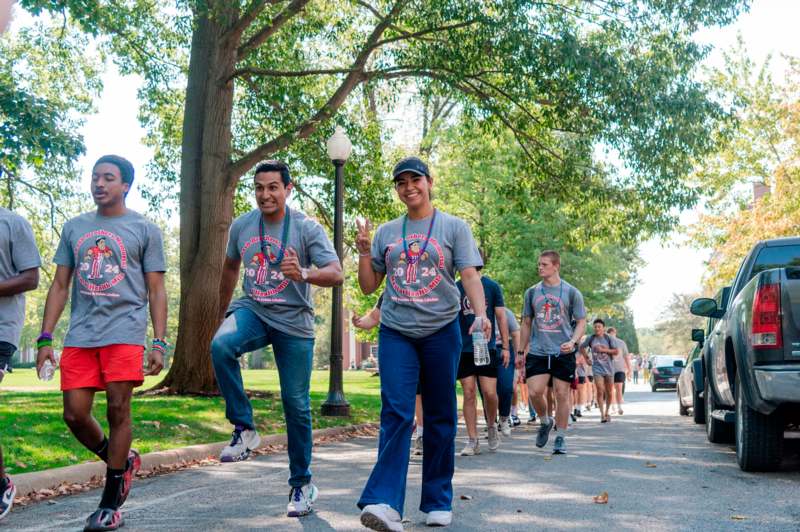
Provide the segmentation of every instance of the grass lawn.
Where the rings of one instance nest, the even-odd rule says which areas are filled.
[[[14,474],[37,471],[97,459],[75,440],[62,420],[62,401],[58,386],[58,374],[49,384],[38,381],[34,369],[19,369],[6,376],[0,387],[0,440],[8,472]],[[180,447],[193,444],[221,441],[229,439],[231,428],[224,415],[225,409],[222,397],[207,398],[166,396],[162,397],[135,397],[133,403],[134,447],[143,453]],[[313,428],[319,428],[378,421],[380,409],[380,380],[368,372],[348,371],[344,372],[344,385],[346,396],[351,406],[351,418],[326,418],[319,415],[319,410],[328,393],[328,371],[313,371],[311,386]],[[285,433],[277,370],[250,370],[242,372],[247,389],[275,392],[275,397],[252,399],[258,431],[262,434]],[[108,429],[104,419],[105,395],[98,393],[95,402],[95,417]],[[160,377],[146,379],[144,387],[151,387],[159,382]]]

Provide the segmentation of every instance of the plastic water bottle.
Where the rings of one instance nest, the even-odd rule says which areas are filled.
[[[475,328],[473,329],[472,338],[474,358],[474,364],[477,366],[485,366],[490,364],[490,357],[486,340],[481,327],[481,319],[483,318],[476,317],[475,322]]]
[[[55,372],[55,367],[49,359],[47,359],[42,366],[40,370],[38,375],[40,380],[44,381],[48,381],[52,380]]]

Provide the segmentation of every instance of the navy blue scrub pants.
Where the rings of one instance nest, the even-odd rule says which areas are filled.
[[[421,387],[424,421],[422,480],[420,511],[427,513],[433,511],[450,511],[452,507],[452,479],[454,471],[455,439],[457,427],[456,377],[462,343],[458,319],[425,338],[412,338],[381,324],[379,334],[379,360],[382,402],[380,435],[377,460],[357,505],[362,509],[367,505],[385,503],[403,515],[410,450],[410,438],[413,428],[416,389],[418,381]]]

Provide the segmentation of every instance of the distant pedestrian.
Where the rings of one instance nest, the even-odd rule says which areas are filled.
[[[359,252],[358,281],[363,292],[370,295],[386,280],[379,335],[379,358],[381,366],[381,431],[377,460],[358,502],[363,526],[376,530],[402,531],[415,393],[419,382],[421,386],[425,430],[420,511],[427,513],[427,525],[446,526],[452,522],[452,482],[455,460],[455,439],[457,427],[456,375],[461,351],[461,333],[458,320],[460,306],[455,274],[460,272],[465,293],[485,337],[491,336],[480,277],[476,269],[482,262],[469,227],[464,221],[435,209],[431,201],[432,177],[427,165],[415,156],[400,161],[393,170],[394,188],[407,211],[404,215],[380,226],[372,240],[368,224],[359,224],[356,246]],[[409,279],[409,269],[413,267],[414,277]]]
[[[499,422],[499,429],[502,434],[507,437],[511,435],[511,427],[519,425],[514,398],[516,394],[517,385],[515,361],[510,359],[510,363],[503,363],[498,367],[497,386]],[[507,347],[512,357],[515,353],[520,343],[520,327],[515,316],[509,308],[505,307],[506,320],[508,331],[508,342]],[[503,337],[498,320],[497,332],[497,346],[501,353],[503,348]]]
[[[508,339],[508,331],[503,294],[499,284],[485,275],[481,275],[480,280],[486,300],[486,313],[491,326],[492,334],[488,341],[490,360],[489,365],[475,365],[472,337],[470,332],[475,321],[475,315],[461,281],[456,282],[461,298],[461,309],[459,315],[459,322],[462,338],[462,346],[457,376],[461,384],[463,393],[462,410],[467,430],[467,441],[461,452],[461,456],[473,456],[480,453],[477,425],[477,391],[479,386],[482,397],[488,433],[488,449],[495,452],[500,443],[497,424],[498,401],[497,388],[497,378],[500,367],[511,367]],[[495,332],[496,324],[501,332],[501,351],[496,350],[496,337]],[[482,267],[475,268],[480,272]]]
[[[609,326],[608,335],[615,339],[620,352],[617,356],[612,357],[612,361],[614,370],[614,403],[618,415],[623,415],[622,403],[624,403],[625,381],[631,370],[630,356],[627,345],[622,339],[618,338],[616,328]]]
[[[632,360],[632,372],[633,384],[638,384],[639,373],[641,369],[641,358],[639,355],[635,355]]]
[[[586,338],[580,347],[584,355],[591,358],[598,404],[600,409],[602,424],[610,421],[610,409],[614,388],[614,370],[612,357],[617,356],[619,352],[614,339],[605,332],[605,322],[599,318],[593,321],[594,334]]]
[[[529,392],[536,410],[540,415],[540,425],[535,444],[539,449],[546,445],[551,430],[556,424],[559,432],[553,450],[554,454],[566,454],[566,435],[568,426],[570,386],[575,377],[577,344],[584,331],[586,320],[586,312],[580,291],[560,277],[561,261],[557,251],[543,251],[538,258],[538,271],[541,281],[528,289],[525,293],[523,307],[522,340],[525,344],[518,353],[517,365],[524,364]],[[547,395],[550,378],[553,382],[556,404],[556,420],[549,416]]]

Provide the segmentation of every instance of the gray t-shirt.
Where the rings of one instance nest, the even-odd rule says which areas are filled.
[[[250,309],[266,324],[288,335],[306,338],[314,338],[314,313],[311,287],[309,283],[292,281],[284,277],[279,264],[269,264],[279,259],[285,222],[289,222],[286,247],[292,247],[297,253],[301,267],[308,268],[313,264],[319,268],[338,261],[338,257],[330,240],[320,224],[299,211],[289,208],[289,216],[278,223],[264,223],[262,235],[259,221],[262,217],[260,210],[256,209],[236,218],[231,226],[226,254],[229,258],[241,261],[244,267],[242,288],[244,295],[230,304],[227,315],[240,308]]]
[[[540,356],[561,355],[560,345],[570,340],[574,331],[572,321],[586,318],[586,312],[582,295],[579,290],[562,279],[558,286],[546,286],[541,282],[529,288],[525,293],[522,316],[532,318],[529,354]]]
[[[592,355],[591,353],[593,374],[599,376],[605,376],[609,375],[613,376],[614,372],[612,357],[606,353],[602,353],[597,350],[600,346],[613,349],[618,347],[617,342],[610,336],[606,334],[600,337],[593,335],[588,336],[580,346],[583,349],[591,346]]]
[[[616,337],[617,346],[620,350],[618,355],[612,358],[613,367],[615,372],[626,372],[627,368],[625,362],[625,358],[629,353],[626,343],[622,340]]]
[[[23,271],[41,266],[41,261],[30,224],[22,217],[0,206],[0,282],[18,276]],[[24,323],[24,314],[25,298],[23,292],[15,295],[0,298],[0,342],[6,342],[18,347],[19,342]]]
[[[54,263],[74,269],[70,322],[64,345],[72,347],[97,347],[115,344],[145,345],[147,330],[147,316],[148,296],[145,274],[151,272],[166,272],[166,267],[161,230],[140,214],[129,209],[123,216],[106,217],[94,212],[82,214],[65,223],[54,259]]]
[[[512,345],[513,343],[512,333],[520,330],[519,324],[513,312],[508,307],[504,307],[508,325],[509,341]],[[497,321],[496,328],[496,344],[498,350],[502,348],[502,342],[499,325]],[[517,346],[511,345],[511,351],[512,357],[515,353]]]
[[[385,296],[381,312],[381,323],[412,338],[421,338],[434,333],[456,319],[460,309],[459,292],[454,279],[456,270],[460,271],[466,268],[482,266],[482,261],[469,227],[463,220],[437,210],[430,237],[426,244],[426,240],[432,217],[407,221],[404,247],[403,223],[404,217],[397,218],[378,227],[373,240],[371,253],[373,270],[386,274]]]

